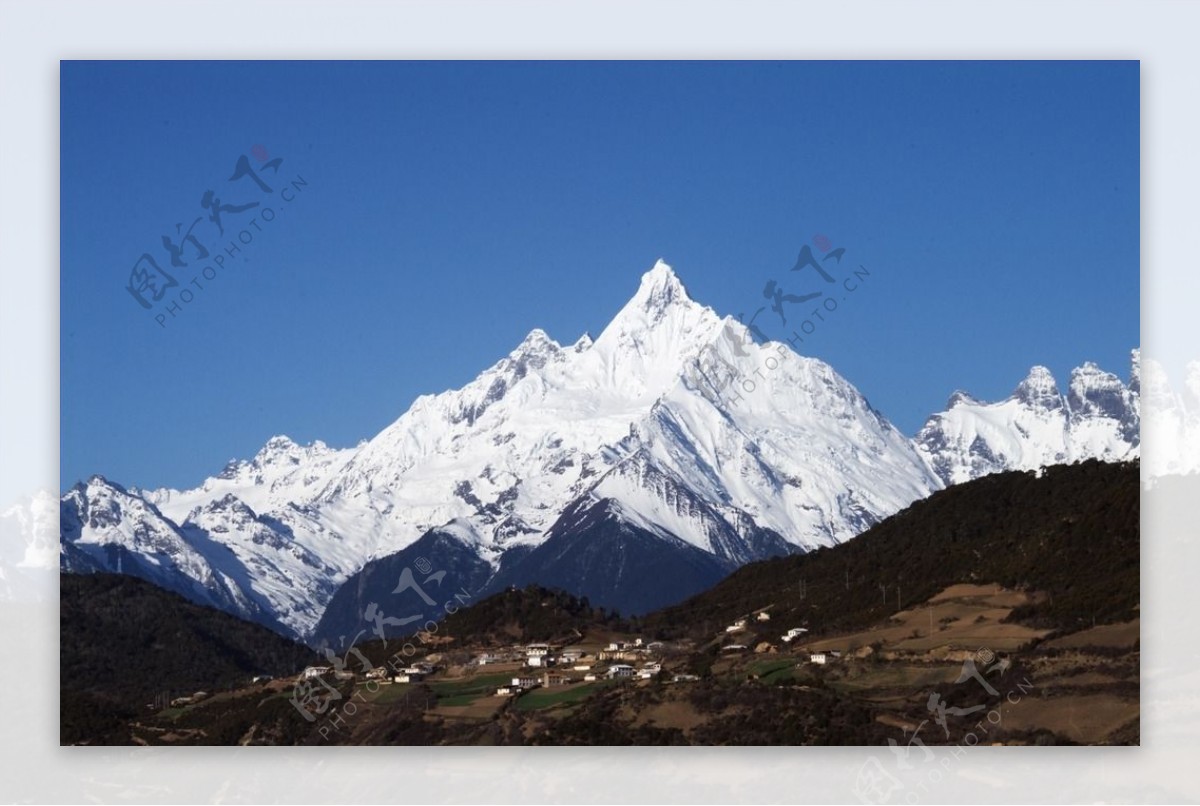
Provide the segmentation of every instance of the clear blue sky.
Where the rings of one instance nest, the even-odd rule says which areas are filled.
[[[754,313],[769,278],[793,293],[820,290],[812,271],[789,273],[801,246],[822,235],[872,272],[819,326],[802,351],[827,360],[903,430],[911,434],[958,387],[990,400],[1007,396],[1033,363],[1049,365],[1064,387],[1070,367],[1091,359],[1126,378],[1129,351],[1139,340],[1139,68],[1137,63],[63,63],[61,67],[61,485],[96,473],[135,486],[193,486],[233,457],[250,457],[273,434],[343,446],[371,437],[401,414],[417,395],[460,386],[512,349],[535,326],[563,343],[599,331],[636,289],[640,275],[661,256],[675,267],[693,297],[726,314]],[[195,297],[164,329],[126,288],[136,260],[148,252]],[[200,197],[212,188],[224,206],[259,201],[260,208],[222,214],[226,239],[207,218],[195,228],[211,257],[173,270],[161,238],[207,214]],[[263,205],[279,211],[201,291],[187,284]],[[257,175],[274,193],[263,193],[249,176],[228,182],[240,154],[253,169],[282,158]],[[769,310],[758,316],[769,336],[783,335]],[[307,183],[284,204],[282,187],[301,176]]]

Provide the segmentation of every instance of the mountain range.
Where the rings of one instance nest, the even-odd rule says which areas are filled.
[[[1089,361],[1071,372],[1067,394],[1061,393],[1049,369],[1036,365],[1008,399],[993,403],[980,402],[964,392],[956,392],[948,401],[946,411],[931,416],[916,437],[917,448],[936,474],[947,486],[1005,470],[1027,470],[1096,458],[1106,461],[1122,461],[1140,456],[1140,354],[1135,349],[1129,386]]]
[[[473,596],[531,582],[563,588],[597,605],[637,614],[671,604],[709,587],[745,563],[840,544],[937,490],[991,473],[1099,458],[1116,462],[1140,454],[1141,368],[1136,349],[1129,384],[1089,363],[1072,372],[1065,395],[1047,370],[1036,366],[1008,399],[988,404],[959,391],[912,439],[900,432],[829,365],[775,342],[758,344],[740,323],[692,300],[672,269],[660,261],[642,277],[638,290],[599,336],[561,345],[536,328],[514,350],[461,389],[419,397],[400,418],[372,439],[346,450],[274,437],[252,459],[235,461],[193,490],[138,490],[95,476],[69,489],[60,500],[60,567],[68,573],[126,573],[315,645],[342,642],[364,631],[390,635],[414,630],[457,590]],[[1181,424],[1200,408],[1179,400]],[[1156,379],[1147,394],[1166,395]]]

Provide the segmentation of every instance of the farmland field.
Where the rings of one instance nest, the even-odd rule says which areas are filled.
[[[612,685],[615,681],[601,681],[582,685],[549,689],[537,689],[521,696],[516,702],[515,707],[522,711],[536,710],[579,701],[585,698],[592,692],[608,685]]]

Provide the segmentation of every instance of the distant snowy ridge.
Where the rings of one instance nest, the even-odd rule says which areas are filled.
[[[949,400],[946,411],[932,415],[915,438],[918,450],[941,480],[947,485],[961,483],[986,474],[1013,469],[1025,470],[1094,458],[1112,462],[1139,457],[1140,446],[1140,351],[1134,350],[1129,385],[1090,362],[1072,371],[1067,392],[1064,396],[1049,369],[1036,365],[1007,399],[993,403],[980,402],[964,392],[956,392]]]

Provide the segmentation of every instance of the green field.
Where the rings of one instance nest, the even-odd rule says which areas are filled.
[[[790,679],[795,676],[796,669],[794,663],[774,670],[760,676],[760,681],[768,684],[776,682],[780,680]]]
[[[750,672],[755,675],[763,682],[772,683],[780,679],[791,678],[796,664],[794,657],[783,660],[760,661],[750,665]]]
[[[516,700],[515,705],[517,710],[525,711],[543,709],[562,704],[578,702],[596,690],[616,682],[606,680],[570,688],[536,689],[522,695]]]
[[[493,694],[497,688],[511,682],[514,675],[510,673],[481,675],[460,680],[434,682],[429,684],[437,696],[440,705],[455,706],[468,705],[481,696],[487,696]]]

